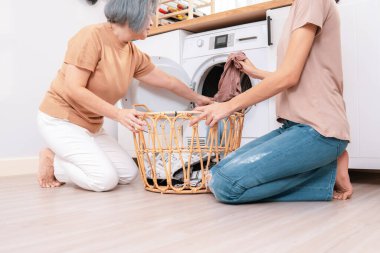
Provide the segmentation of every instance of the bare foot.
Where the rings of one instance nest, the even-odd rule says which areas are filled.
[[[353,188],[350,179],[348,171],[348,161],[349,159],[347,151],[344,151],[342,155],[338,158],[337,171],[336,181],[335,184],[333,198],[339,200],[345,200],[350,199],[353,193]]]
[[[54,168],[53,164],[54,156],[55,155],[50,149],[46,148],[41,151],[39,155],[39,168],[37,178],[38,176],[38,181],[41,187],[44,188],[60,187],[63,183],[60,182],[55,178],[54,173]]]

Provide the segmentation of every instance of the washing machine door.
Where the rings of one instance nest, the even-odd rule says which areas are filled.
[[[228,55],[224,54],[213,56],[213,57],[209,58],[199,65],[199,66],[194,73],[191,84],[195,91],[200,94],[210,97],[214,97],[214,96],[218,91],[218,84],[222,74],[224,71],[224,66],[228,59]],[[249,89],[258,83],[259,81],[248,76],[242,73],[241,78],[241,87],[243,92]]]
[[[133,79],[126,96],[122,101],[122,108],[131,108],[135,104],[144,104],[151,110],[156,112],[169,111],[182,111],[189,110],[191,101],[185,99],[165,89],[157,88],[139,81],[138,79]],[[177,63],[170,59],[163,57],[151,57],[152,62],[161,70],[175,77],[191,87],[191,83],[190,79],[184,69]]]
[[[198,66],[192,77],[191,83],[197,93],[202,94],[202,91],[205,80],[208,75],[213,67],[219,65],[217,64],[221,64],[224,65],[228,59],[228,55],[226,54],[222,54],[215,56],[211,57]],[[219,83],[220,75],[216,80],[215,78],[216,86],[217,86],[218,81]]]

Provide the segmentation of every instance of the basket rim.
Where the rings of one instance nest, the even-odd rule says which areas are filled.
[[[146,115],[171,115],[186,114],[190,114],[194,115],[204,113],[200,111],[169,111],[155,112],[149,111],[151,112],[142,112]],[[235,115],[244,115],[244,114],[239,112],[235,112],[230,115],[230,116]]]

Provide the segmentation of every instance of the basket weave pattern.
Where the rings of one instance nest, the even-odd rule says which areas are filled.
[[[200,113],[189,111],[182,112],[147,112],[140,118],[147,123],[145,129],[134,134],[134,142],[140,174],[146,190],[154,192],[167,193],[187,194],[192,193],[204,193],[209,192],[206,185],[206,176],[210,168],[231,152],[239,148],[240,144],[244,119],[244,115],[240,113],[236,113],[222,120],[211,128],[208,128],[203,120],[192,126],[188,126],[191,120]]]

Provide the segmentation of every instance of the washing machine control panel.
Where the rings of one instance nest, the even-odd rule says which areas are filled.
[[[200,33],[192,34],[187,36],[184,41],[183,52],[183,59],[188,59],[210,55],[221,54],[228,54],[232,52],[249,50],[259,48],[268,47],[267,38],[267,22],[265,21],[258,22],[247,24]]]
[[[234,40],[235,34],[233,33],[229,33],[231,34],[226,34],[215,36],[210,37],[209,48],[210,50],[215,49],[230,47],[234,46]]]

